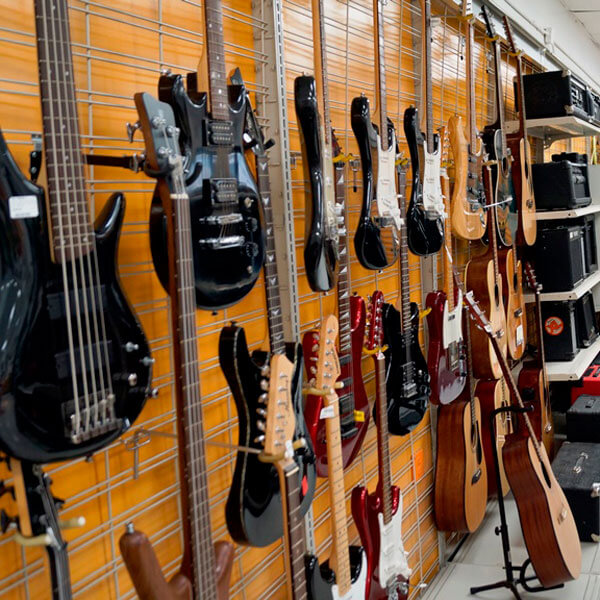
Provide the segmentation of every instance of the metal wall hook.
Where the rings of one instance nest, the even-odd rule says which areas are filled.
[[[140,428],[135,431],[131,437],[126,440],[121,440],[121,442],[127,450],[133,452],[133,479],[136,480],[139,476],[139,448],[149,443],[152,437],[161,437],[171,439],[177,439],[177,435],[171,433],[153,430],[149,430],[144,428]]]

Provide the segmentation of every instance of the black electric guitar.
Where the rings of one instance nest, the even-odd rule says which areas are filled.
[[[425,133],[421,132],[417,107],[410,106],[404,113],[404,129],[410,153],[413,174],[411,196],[407,215],[408,245],[413,254],[425,256],[438,252],[442,247],[444,235],[444,204],[440,181],[441,173],[441,148],[438,134],[434,134],[433,125],[432,71],[432,49],[431,0],[423,0],[423,23],[422,30],[424,42],[424,63],[425,79],[426,129]]]
[[[264,261],[264,230],[262,205],[255,181],[244,156],[243,138],[247,96],[242,86],[227,86],[221,0],[204,1],[205,38],[209,77],[207,82],[200,81],[198,72],[187,75],[187,92],[181,75],[162,75],[159,81],[159,99],[170,104],[174,111],[177,124],[181,131],[180,144],[191,211],[196,297],[198,307],[210,310],[226,307],[237,302],[251,290],[259,275]],[[164,288],[168,287],[165,217],[159,194],[155,193],[152,204],[150,220],[151,249],[156,271]],[[209,92],[200,92],[198,85],[208,83]],[[204,61],[200,60],[199,73],[204,71]]]
[[[511,247],[517,229],[516,206],[512,191],[512,164],[513,158],[507,142],[506,133],[504,98],[501,71],[501,46],[490,13],[484,4],[482,11],[486,26],[487,35],[491,40],[494,58],[496,119],[492,124],[485,126],[483,134],[483,142],[491,163],[492,185],[496,197],[494,209],[496,213],[496,224],[499,244]]]
[[[260,418],[266,403],[270,356],[285,355],[294,366],[292,385],[292,397],[296,413],[295,423],[297,439],[305,438],[308,444],[297,458],[298,490],[303,490],[298,500],[303,515],[312,502],[316,481],[313,450],[303,417],[302,374],[303,367],[302,348],[299,344],[285,342],[275,247],[267,153],[262,131],[248,103],[247,134],[255,156],[258,185],[264,203],[266,235],[266,259],[264,268],[270,353],[258,350],[249,353],[244,329],[234,325],[222,328],[219,343],[219,360],[237,407],[240,445],[262,450],[264,438]],[[226,518],[229,531],[235,541],[253,546],[267,546],[283,535],[280,486],[277,471],[272,464],[261,462],[256,454],[238,451],[232,483],[226,505]]]
[[[314,41],[314,69],[315,77],[304,75],[296,78],[294,86],[295,107],[302,140],[303,164],[310,183],[310,193],[306,197],[305,234],[304,260],[308,281],[312,291],[325,292],[333,288],[337,282],[338,244],[338,229],[335,208],[335,183],[333,171],[333,138],[330,118],[324,14],[324,0],[312,0],[313,37]]]
[[[402,225],[399,220],[396,186],[396,157],[398,150],[394,126],[387,114],[386,90],[385,83],[383,0],[373,0],[375,39],[377,106],[378,125],[374,124],[371,119],[368,99],[363,95],[353,99],[351,109],[351,122],[360,152],[363,178],[363,201],[354,243],[358,260],[365,268],[377,270],[387,267],[396,261],[398,254],[398,231]]]
[[[400,232],[400,294],[396,306],[386,303],[383,309],[383,325],[386,364],[386,380],[388,404],[388,428],[390,433],[396,435],[406,435],[420,423],[426,411],[431,390],[428,368],[419,343],[418,336],[420,318],[418,304],[410,302],[408,251],[405,227]],[[404,199],[405,179],[405,166],[400,168],[399,181],[400,198]],[[401,217],[404,221],[405,212],[404,202],[399,202]]]
[[[12,456],[39,464],[87,455],[111,442],[130,427],[144,406],[150,380],[152,360],[146,338],[121,288],[116,266],[118,243],[125,207],[123,194],[112,194],[93,227],[85,191],[84,162],[80,144],[73,66],[71,55],[67,0],[35,0],[35,13],[48,195],[23,177],[0,134],[0,403],[0,447]]]

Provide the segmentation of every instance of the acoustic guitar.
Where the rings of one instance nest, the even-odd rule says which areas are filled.
[[[166,219],[170,281],[169,292],[171,299],[171,329],[173,337],[173,356],[179,447],[179,459],[184,549],[180,570],[169,582],[165,581],[148,538],[129,524],[119,543],[122,555],[140,600],[189,600],[202,597],[207,600],[227,600],[234,551],[232,545],[226,542],[216,543],[214,551],[211,541],[210,508],[199,376],[194,275],[192,240],[190,234],[191,214],[189,200],[186,190],[182,158],[179,153],[178,133],[172,108],[166,103],[159,102],[147,93],[137,93],[134,97],[146,146],[145,168],[148,174],[158,176],[158,189]]]
[[[554,475],[544,445],[539,443],[527,412],[517,415],[514,432],[506,437],[502,454],[507,477],[518,508],[521,526],[529,557],[538,579],[544,587],[551,587],[577,578],[581,570],[581,547],[575,522],[568,502]],[[521,396],[512,376],[509,365],[491,325],[471,294],[466,294],[465,302],[476,323],[485,332],[494,348],[513,398],[521,409],[525,408]]]

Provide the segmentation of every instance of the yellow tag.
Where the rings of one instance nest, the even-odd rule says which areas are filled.
[[[362,411],[354,410],[354,418],[356,422],[364,422],[365,420],[365,415],[364,411]]]
[[[431,309],[429,306],[428,308],[421,310],[419,315],[420,319],[422,319],[428,315],[431,311]]]

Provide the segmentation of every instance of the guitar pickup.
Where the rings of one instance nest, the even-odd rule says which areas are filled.
[[[441,216],[439,212],[438,211],[430,210],[425,210],[424,213],[426,219],[429,220],[433,220],[431,221],[437,220]]]
[[[237,180],[233,178],[227,178],[223,179],[217,179],[205,180],[205,185],[210,185],[210,196],[212,201],[219,204],[238,203],[238,187]]]
[[[209,121],[207,126],[208,140],[212,145],[233,145],[233,125],[231,121]]]
[[[222,215],[213,215],[206,217],[202,217],[198,219],[201,224],[211,225],[215,225],[219,226],[224,225],[230,225],[239,223],[243,221],[243,216],[239,213],[232,213],[234,214]]]
[[[389,216],[378,216],[373,219],[376,225],[383,228],[390,227],[394,225],[394,221],[393,217]]]
[[[215,250],[232,248],[241,247],[245,244],[245,240],[244,236],[223,236],[225,237],[214,238],[210,238],[199,240],[199,243],[202,248],[207,248]]]

